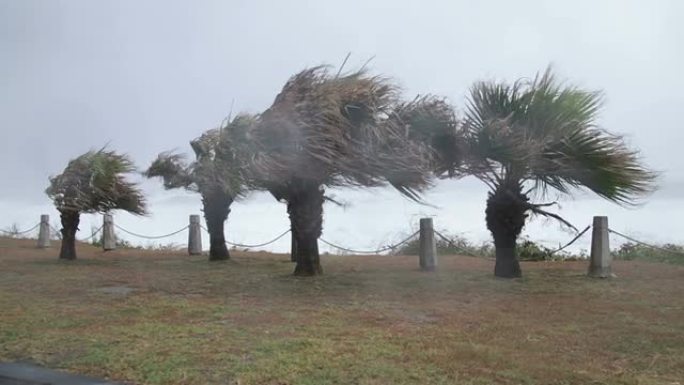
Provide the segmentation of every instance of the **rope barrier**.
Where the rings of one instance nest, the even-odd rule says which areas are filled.
[[[253,245],[249,245],[231,242],[230,241],[226,241],[227,244],[233,246],[237,247],[250,248],[260,247],[268,245],[273,243],[280,239],[291,231],[289,229],[279,235],[275,238],[267,242],[259,244]]]
[[[644,246],[659,250],[673,254],[684,256],[684,253],[678,251],[672,250],[640,241],[636,239],[611,229],[608,229],[609,232],[622,237],[628,240]]]
[[[157,236],[149,236],[136,233],[130,231],[123,228],[118,225],[113,225],[118,229],[130,235],[141,238],[146,239],[157,239],[166,238],[177,234],[188,229],[189,226],[186,226],[178,230],[171,233]]]
[[[101,226],[93,232],[92,231],[91,235],[85,238],[81,239],[77,239],[77,241],[82,242],[86,242],[92,239],[103,229],[104,225]]]
[[[455,244],[452,240],[442,234],[438,231],[434,230],[435,234],[436,234],[443,240],[447,242],[451,246],[455,248],[465,254],[469,256],[488,259],[492,260],[496,259],[483,255],[477,255],[468,251],[468,250]]]
[[[268,245],[273,243],[280,239],[288,233],[290,232],[290,229],[288,229],[282,233],[275,238],[269,241],[259,244],[251,245],[236,243],[228,241],[225,241],[226,244],[237,247],[250,248],[260,247]],[[206,227],[202,226],[200,226],[205,232],[209,233],[209,231]]]
[[[355,250],[346,248],[339,246],[327,241],[322,238],[319,238],[320,241],[330,246],[341,250],[359,254],[377,254],[386,251],[394,249],[401,245],[406,243],[419,233],[417,230],[416,232],[410,235],[410,236],[396,244],[388,246],[375,250]]]
[[[40,226],[40,223],[37,224],[28,230],[18,231],[8,231],[0,229],[0,233],[1,232],[5,234],[16,235],[20,235],[25,234],[34,230]]]
[[[552,255],[563,250],[568,247],[574,243],[588,231],[588,230],[593,226],[589,225],[587,227],[576,236],[569,242],[565,245],[555,250],[549,252],[549,255]]]

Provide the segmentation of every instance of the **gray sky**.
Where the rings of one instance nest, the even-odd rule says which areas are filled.
[[[141,167],[146,167],[159,151],[176,148],[188,151],[187,141],[219,123],[229,112],[233,99],[236,111],[258,112],[267,107],[288,77],[307,66],[340,63],[348,51],[353,53],[348,69],[373,57],[372,70],[399,79],[408,97],[420,92],[445,95],[457,106],[462,108],[466,89],[473,81],[492,78],[512,80],[532,76],[551,62],[560,76],[586,88],[604,90],[607,102],[602,117],[603,127],[627,136],[650,166],[663,172],[660,190],[641,209],[629,210],[585,196],[565,202],[562,213],[583,226],[595,214],[611,213],[613,226],[661,241],[684,241],[684,226],[676,222],[684,212],[680,192],[684,184],[684,161],[679,153],[684,137],[680,116],[684,101],[684,79],[680,73],[684,65],[684,1],[423,1],[419,2],[375,1],[48,1],[0,0],[0,161],[5,179],[0,196],[1,228],[15,222],[32,224],[34,216],[51,208],[43,192],[48,176],[60,172],[71,157],[110,142],[110,147],[130,154]],[[334,193],[353,204],[347,209],[326,207],[326,236],[354,247],[369,247],[409,228],[419,215],[437,215],[437,226],[486,240],[483,215],[486,190],[474,180],[442,183],[427,198],[440,209],[417,206],[388,191],[343,191]],[[258,195],[235,207],[228,230],[242,241],[260,241],[288,226],[283,208],[266,195]],[[159,183],[145,182],[154,215],[141,219],[121,217],[128,226],[154,235],[185,224],[185,214],[199,209],[199,198],[190,194],[162,192]],[[526,228],[532,238],[567,239],[556,225],[539,220]]]

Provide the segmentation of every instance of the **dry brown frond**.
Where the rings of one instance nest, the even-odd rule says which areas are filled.
[[[389,182],[398,187],[403,192],[424,189],[430,182],[424,147],[410,140],[407,134],[397,125],[387,121],[398,98],[397,87],[387,79],[368,75],[363,71],[333,77],[325,67],[315,67],[301,72],[290,79],[269,109],[264,112],[254,130],[254,135],[261,148],[255,163],[262,182],[269,186],[287,186],[292,180],[302,180],[329,186],[379,186]]]

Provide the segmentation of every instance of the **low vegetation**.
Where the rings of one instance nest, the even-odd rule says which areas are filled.
[[[645,262],[638,259],[616,261],[613,268],[619,279],[601,280],[586,278],[587,261],[522,262],[526,277],[516,280],[492,279],[493,259],[441,254],[437,273],[422,273],[414,256],[322,256],[330,274],[308,279],[291,277],[290,255],[235,252],[231,261],[210,265],[203,256],[189,257],[183,252],[122,249],[108,252],[78,243],[79,261],[56,260],[57,249],[35,249],[35,240],[0,238],[0,361],[25,361],[138,385],[247,384],[542,384],[675,385],[684,377],[684,266]]]
[[[629,242],[622,245],[616,250],[613,252],[614,258],[621,260],[637,260],[644,261],[668,263],[684,265],[684,247],[680,245],[670,244],[659,245],[657,248],[637,244]]]

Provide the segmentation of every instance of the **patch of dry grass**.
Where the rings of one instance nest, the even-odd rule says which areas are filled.
[[[288,256],[259,253],[235,253],[232,261],[216,263],[178,253],[125,250],[104,253],[87,245],[79,245],[79,261],[57,261],[57,249],[34,250],[34,241],[0,238],[0,361],[33,361],[47,366],[139,384],[577,384],[679,384],[684,377],[684,267],[629,261],[615,263],[618,280],[592,280],[584,277],[586,262],[551,262],[522,264],[526,275],[523,280],[505,281],[492,278],[492,261],[459,256],[442,256],[438,273],[418,272],[416,257],[322,257],[326,275],[314,278],[294,278]]]

